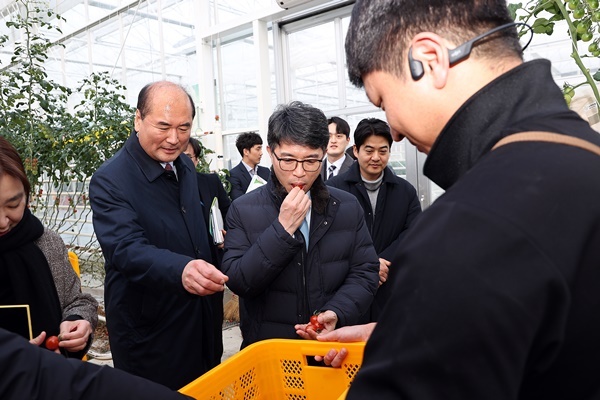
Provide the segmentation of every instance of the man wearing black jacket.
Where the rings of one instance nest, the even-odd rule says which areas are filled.
[[[403,266],[393,278],[394,292],[367,343],[363,364],[350,389],[347,399],[546,399],[600,399],[598,368],[600,364],[600,178],[599,134],[566,106],[561,90],[555,85],[547,59],[523,63],[518,37],[504,0],[386,0],[376,1],[358,0],[354,6],[346,43],[350,81],[364,87],[371,102],[384,110],[396,141],[404,137],[428,155],[423,172],[447,192],[420,216],[394,259]],[[552,133],[528,137],[518,134],[529,131],[548,131]]]
[[[392,270],[396,270],[402,266],[390,263],[406,233],[421,211],[420,205],[415,188],[408,182],[395,174],[391,169],[387,168],[393,141],[388,124],[384,121],[374,118],[368,118],[360,121],[354,132],[354,153],[357,159],[348,171],[328,180],[325,184],[351,193],[356,197],[365,213],[365,220],[380,262],[380,281],[377,293],[368,313],[362,317],[361,322],[370,322],[377,321],[391,293],[391,286],[386,282]]]

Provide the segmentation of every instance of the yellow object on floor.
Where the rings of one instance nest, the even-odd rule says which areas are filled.
[[[73,251],[68,251],[68,255],[69,261],[73,269],[79,278],[80,278],[80,269],[78,257]],[[83,361],[87,361],[88,360],[87,355],[84,355],[82,359]]]
[[[300,399],[319,400],[344,399],[347,390],[361,366],[365,342],[351,343],[323,342],[304,340],[270,339],[252,344],[239,352],[191,383],[182,388],[179,392],[198,399],[255,400],[262,399]],[[325,355],[332,347],[338,350],[343,347],[349,350],[343,366],[339,368],[309,365],[309,360],[313,360],[315,355]]]

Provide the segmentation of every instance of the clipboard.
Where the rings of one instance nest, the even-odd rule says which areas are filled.
[[[215,197],[212,202],[209,214],[209,231],[213,239],[213,243],[218,246],[224,242],[224,237],[222,231],[224,228],[223,218],[219,207],[219,203],[217,197]]]
[[[33,339],[32,334],[31,318],[29,305],[25,304],[23,305],[0,305],[0,327],[17,334],[29,340]]]

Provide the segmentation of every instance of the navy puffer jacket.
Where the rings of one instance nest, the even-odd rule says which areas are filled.
[[[286,193],[274,174],[266,185],[241,197],[232,203],[227,216],[227,231],[222,269],[229,277],[228,285],[232,291],[240,296],[241,304],[243,347],[260,340],[272,338],[297,338],[293,325],[300,323],[307,323],[314,310],[333,310],[338,316],[338,327],[356,323],[358,319],[370,306],[378,286],[379,261],[365,223],[362,209],[354,196],[334,188],[327,188],[319,176],[311,189],[312,209],[308,252],[300,234],[291,236],[278,221],[279,210]]]

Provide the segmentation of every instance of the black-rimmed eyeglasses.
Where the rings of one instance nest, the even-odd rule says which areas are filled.
[[[323,160],[319,159],[313,159],[299,160],[291,158],[279,158],[273,150],[273,154],[278,161],[280,168],[284,171],[294,171],[297,167],[298,163],[302,164],[304,171],[309,172],[313,172],[318,171]]]

